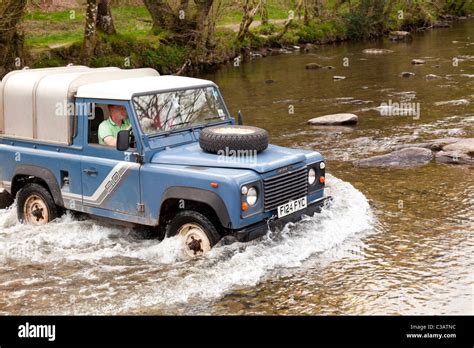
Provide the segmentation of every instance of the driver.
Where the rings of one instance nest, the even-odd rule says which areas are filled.
[[[122,130],[127,130],[131,128],[130,120],[129,120],[127,112],[124,106],[116,105],[108,105],[110,117],[102,122],[99,127],[98,135],[99,139],[99,144],[103,145],[107,145],[112,147],[116,147],[117,141],[117,137],[118,133]]]

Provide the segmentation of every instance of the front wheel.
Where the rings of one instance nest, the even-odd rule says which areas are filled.
[[[20,190],[17,195],[17,210],[18,218],[21,223],[32,225],[44,225],[58,217],[58,211],[54,201],[50,193],[41,185],[34,183],[29,183]]]
[[[183,249],[186,255],[187,256],[192,258],[203,255],[211,250],[212,247],[220,240],[220,236],[212,222],[204,215],[198,212],[189,210],[187,211],[183,211],[177,214],[168,225],[166,230],[166,234],[168,237],[178,235],[183,236]]]

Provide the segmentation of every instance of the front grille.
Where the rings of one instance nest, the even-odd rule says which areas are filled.
[[[265,211],[270,211],[275,209],[280,205],[292,200],[306,196],[308,192],[307,173],[307,168],[303,166],[303,168],[287,173],[269,178],[264,180],[264,205]]]

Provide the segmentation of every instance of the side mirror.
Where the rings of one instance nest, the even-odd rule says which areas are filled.
[[[240,110],[238,112],[238,125],[243,125],[244,123],[242,114]]]
[[[120,130],[117,136],[117,143],[116,147],[118,151],[127,151],[130,147],[130,130]]]

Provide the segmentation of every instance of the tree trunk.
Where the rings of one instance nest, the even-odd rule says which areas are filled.
[[[176,17],[173,10],[167,2],[166,0],[144,0],[144,3],[150,14],[152,18],[153,22],[153,26],[152,31],[155,32],[161,29],[168,29],[172,26],[175,21]]]
[[[116,34],[116,30],[114,24],[110,4],[110,0],[99,0],[97,18],[96,26],[98,31],[108,35]]]
[[[308,25],[310,21],[314,19],[316,17],[321,17],[322,9],[322,7],[321,0],[303,0],[304,17],[303,17],[305,26],[306,25]]]
[[[243,5],[244,14],[239,30],[237,37],[237,42],[242,43],[246,36],[247,36],[249,28],[261,4],[261,1],[256,4],[254,4],[252,0],[245,0],[244,7]]]
[[[0,3],[0,70],[0,77],[2,77],[9,71],[21,67],[21,58],[23,53],[23,35],[18,28],[27,5],[27,0],[2,0]]]
[[[277,41],[281,39],[288,30],[290,26],[294,19],[294,16],[296,16],[300,11],[303,5],[303,0],[299,0],[296,5],[296,7],[294,11],[294,15],[293,17],[288,18],[288,20],[286,21],[284,26],[281,32],[276,35],[276,39]]]
[[[261,5],[261,24],[263,25],[267,25],[269,22],[269,17],[267,4],[267,0],[262,0]]]
[[[194,0],[196,7],[197,11],[196,18],[196,25],[194,42],[196,47],[201,47],[205,46],[205,42],[206,42],[209,35],[211,35],[210,30],[209,13],[213,4],[213,0]]]
[[[96,29],[98,8],[97,5],[97,0],[87,0],[86,15],[86,19],[84,35],[80,58],[82,64],[89,65],[91,59],[93,55],[96,42]]]
[[[316,0],[316,7],[315,11],[318,17],[320,17],[320,18],[324,17],[324,13],[325,1],[323,0]]]

